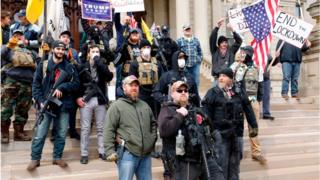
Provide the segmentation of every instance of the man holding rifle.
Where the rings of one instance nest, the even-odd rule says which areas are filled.
[[[188,101],[188,85],[183,81],[176,81],[171,88],[171,96],[173,100],[163,105],[158,118],[158,126],[163,145],[162,153],[165,158],[163,159],[165,170],[164,175],[164,179],[189,179],[193,180],[205,178],[206,179],[216,179],[223,180],[222,169],[218,166],[213,145],[213,136],[212,127],[210,126],[210,122],[200,110],[191,106]]]
[[[72,64],[69,63],[64,57],[66,47],[64,43],[60,41],[54,41],[52,47],[52,56],[50,56],[49,60],[41,62],[37,68],[34,77],[32,87],[32,96],[40,106],[40,113],[36,123],[36,129],[34,133],[31,149],[31,162],[26,169],[29,171],[34,171],[40,164],[41,155],[45,140],[51,121],[53,121],[53,126],[56,130],[55,137],[53,155],[53,164],[58,165],[61,167],[67,167],[67,163],[61,160],[65,144],[65,139],[68,127],[69,116],[69,112],[73,107],[73,99],[72,95],[79,87],[79,81],[77,72]]]

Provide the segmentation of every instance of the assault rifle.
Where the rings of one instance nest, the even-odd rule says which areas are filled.
[[[38,117],[34,128],[35,128],[42,123],[45,114],[47,114],[52,117],[54,118],[57,117],[57,116],[54,110],[55,109],[59,108],[62,104],[62,103],[58,98],[54,97],[53,96],[54,91],[58,88],[57,87],[67,80],[68,78],[69,77],[67,72],[61,69],[59,69],[60,73],[59,77],[50,90],[46,98],[46,100],[43,104],[43,107],[40,106],[40,109],[38,113]]]

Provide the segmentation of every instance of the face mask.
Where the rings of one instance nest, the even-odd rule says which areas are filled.
[[[142,51],[142,56],[145,57],[149,57],[151,52],[151,49],[149,48],[144,48]]]
[[[93,55],[92,56],[91,55],[92,59],[96,56],[100,57],[100,54],[96,52],[91,54]]]
[[[178,60],[178,64],[179,68],[184,68],[185,66],[185,59],[183,58],[179,59]]]

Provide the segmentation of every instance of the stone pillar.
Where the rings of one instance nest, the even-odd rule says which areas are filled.
[[[176,39],[182,36],[182,27],[184,24],[188,24],[190,23],[190,19],[189,0],[170,0],[169,3],[169,14],[170,20],[169,18],[171,30],[171,37],[174,39]]]
[[[194,19],[195,19],[193,27],[194,34],[200,41],[201,47],[204,55],[206,55],[210,53],[209,50],[209,39],[208,20],[208,0],[196,0],[198,1],[193,1],[194,12]]]
[[[160,0],[153,0],[153,4],[154,12],[153,11],[154,18],[154,22],[158,25],[169,25],[168,18],[169,13],[168,10],[168,0],[158,1]]]
[[[310,4],[309,8],[307,8],[312,18],[316,20],[316,24],[314,26],[313,30],[310,35],[308,39],[311,41],[312,45],[311,47],[306,53],[303,57],[303,61],[301,65],[301,72],[300,91],[302,96],[309,97],[314,97],[315,102],[319,105],[319,65],[320,55],[319,57],[320,51],[320,0],[316,0],[314,3]]]

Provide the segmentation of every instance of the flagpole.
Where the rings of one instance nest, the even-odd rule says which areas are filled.
[[[278,48],[276,50],[276,54],[280,53],[280,51],[282,48],[285,42],[286,41],[282,41],[282,42]],[[272,66],[272,65],[276,59],[278,57],[274,57],[273,59],[268,66],[267,71],[267,72],[270,71],[270,70]]]
[[[43,24],[44,28],[44,32],[43,30],[44,35],[43,39],[45,40],[47,37],[47,30],[48,32],[47,25],[47,0],[44,0],[44,19],[43,17],[44,21]]]

